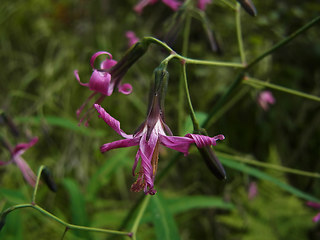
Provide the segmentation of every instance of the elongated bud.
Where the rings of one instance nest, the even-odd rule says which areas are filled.
[[[224,180],[228,177],[226,177],[226,173],[224,168],[220,162],[218,158],[215,154],[213,150],[212,146],[206,146],[202,148],[198,148],[199,151],[202,157],[210,171],[220,180]],[[205,130],[200,131],[200,133],[204,135],[208,135],[207,134]]]
[[[111,75],[114,80],[115,78],[115,87],[117,87],[120,83],[122,78],[133,64],[141,57],[144,55],[147,50],[150,43],[148,40],[142,39],[142,40],[133,45],[119,61],[108,71]]]
[[[51,191],[55,192],[57,191],[57,187],[55,182],[50,171],[46,166],[42,171],[41,176],[43,180]]]
[[[252,16],[256,16],[257,15],[257,11],[252,1],[250,0],[237,0],[241,5],[246,12]]]

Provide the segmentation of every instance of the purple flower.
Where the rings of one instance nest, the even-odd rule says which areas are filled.
[[[308,201],[306,204],[311,207],[313,208],[320,209],[320,203],[319,203]],[[315,216],[313,217],[312,221],[314,222],[318,222],[320,219],[320,212]]]
[[[129,47],[130,47],[139,41],[139,39],[135,34],[133,31],[127,31],[126,34],[126,38],[128,39],[128,43]]]
[[[256,183],[257,182],[251,182],[249,185],[248,194],[248,198],[249,200],[253,200],[258,194],[258,187]]]
[[[123,139],[102,145],[100,149],[102,153],[117,148],[134,146],[139,145],[132,171],[133,176],[135,176],[135,171],[140,158],[141,160],[140,168],[136,182],[133,183],[130,190],[137,193],[143,189],[146,194],[154,195],[156,191],[154,188],[154,181],[157,169],[159,150],[159,146],[160,144],[183,153],[186,157],[191,143],[195,143],[200,148],[211,145],[216,145],[216,141],[225,139],[223,135],[218,135],[212,138],[207,136],[195,134],[188,134],[183,137],[173,136],[169,127],[164,122],[161,110],[160,109],[159,97],[155,95],[152,101],[150,109],[146,120],[145,121],[134,134],[130,135],[126,134],[120,127],[120,122],[109,115],[100,105],[96,104],[94,106],[103,120],[120,135],[125,139]]]
[[[100,96],[95,102],[96,104],[100,104],[106,96],[110,96],[113,92],[115,87],[118,87],[118,91],[124,94],[130,94],[132,90],[132,85],[128,84],[119,85],[120,80],[116,78],[112,78],[112,76],[109,72],[111,68],[117,64],[117,61],[113,60],[111,54],[107,52],[103,51],[96,52],[91,58],[90,62],[93,72],[90,78],[89,83],[82,83],[77,70],[74,71],[74,74],[80,85],[87,87],[93,92],[77,111],[77,117],[79,118],[82,111],[88,103],[95,95],[100,94]],[[107,58],[100,65],[100,69],[95,69],[94,64],[96,58],[101,55],[107,55]],[[89,119],[90,108],[80,120],[79,125],[87,116]],[[87,125],[88,123],[88,118],[84,124]]]
[[[200,10],[205,11],[207,4],[211,3],[213,1],[211,0],[198,0],[198,2],[197,6]]]
[[[145,6],[146,7],[148,5],[152,5],[159,1],[157,0],[140,0],[138,4],[135,5],[134,10],[139,14],[141,14]],[[177,11],[179,8],[181,4],[182,3],[176,0],[163,0],[161,1],[172,9],[172,10]]]
[[[12,163],[16,164],[22,173],[26,181],[33,187],[35,186],[36,180],[36,176],[27,163],[21,156],[25,151],[34,145],[38,140],[37,136],[36,138],[31,139],[31,141],[27,143],[21,143],[15,146],[13,150],[10,150],[11,156],[11,160],[7,162],[0,161],[0,165],[6,165]]]
[[[260,107],[266,111],[269,109],[269,105],[272,104],[274,104],[276,101],[271,92],[266,90],[267,91],[264,91],[260,92],[257,99],[258,103],[260,106]]]

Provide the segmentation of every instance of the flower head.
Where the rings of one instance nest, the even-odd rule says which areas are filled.
[[[198,2],[197,6],[200,10],[205,11],[207,5],[213,1],[211,0],[198,0]]]
[[[146,7],[148,5],[152,5],[159,1],[157,0],[140,0],[138,4],[135,5],[134,10],[139,14],[141,14],[145,6]],[[172,10],[177,11],[179,8],[181,4],[182,3],[176,0],[163,0],[161,1],[172,9]]]
[[[117,63],[117,61],[113,60],[111,54],[107,52],[103,51],[99,51],[92,56],[90,62],[93,72],[88,83],[82,83],[77,70],[74,71],[74,74],[80,85],[87,87],[93,92],[83,104],[77,111],[77,117],[79,118],[81,113],[84,108],[88,103],[95,95],[100,94],[100,97],[96,100],[95,104],[100,104],[106,96],[110,96],[113,92],[115,87],[118,87],[118,91],[124,94],[130,94],[132,90],[132,86],[130,84],[126,84],[120,85],[121,79],[116,78],[112,76],[111,70]],[[101,55],[107,55],[107,57],[100,65],[100,69],[95,69],[94,64],[96,58]],[[79,124],[86,118],[90,111],[89,109],[80,120]],[[88,120],[86,120],[85,125],[88,125]]]
[[[30,185],[34,187],[36,182],[36,177],[34,173],[31,169],[29,165],[27,163],[21,156],[25,151],[34,145],[38,140],[37,136],[34,138],[29,141],[31,142],[17,144],[11,151],[10,149],[11,156],[11,160],[7,162],[0,161],[0,165],[4,165],[12,163],[16,164],[22,173],[25,179]]]
[[[196,134],[188,134],[183,137],[173,136],[169,127],[165,124],[162,111],[161,110],[159,95],[155,94],[153,97],[147,118],[141,125],[135,133],[131,135],[126,134],[120,127],[120,122],[109,115],[100,105],[96,104],[93,106],[97,109],[100,118],[101,118],[120,135],[124,138],[124,139],[102,145],[100,149],[103,153],[112,149],[139,145],[132,171],[134,177],[136,174],[136,169],[140,159],[141,159],[140,168],[136,182],[133,183],[130,190],[136,192],[143,190],[147,194],[155,195],[156,191],[154,188],[154,181],[157,169],[159,150],[159,146],[162,145],[180,152],[184,153],[185,156],[188,155],[190,145],[194,143],[200,148],[205,146],[216,145],[216,141],[225,139],[223,135],[218,135],[214,137],[210,137]]]
[[[316,209],[320,209],[320,203],[319,203],[308,201],[306,204],[311,207]],[[315,216],[314,216],[312,220],[313,222],[317,222],[320,221],[320,212]]]
[[[269,109],[269,105],[271,104],[275,104],[276,101],[274,97],[271,92],[266,90],[267,91],[264,91],[260,92],[257,99],[258,103],[263,110],[267,111]]]

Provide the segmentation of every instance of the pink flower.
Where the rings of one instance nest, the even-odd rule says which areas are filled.
[[[148,5],[152,5],[159,1],[157,0],[140,0],[138,4],[135,5],[134,10],[135,11],[139,14],[141,14],[145,6],[146,7]],[[177,11],[179,8],[181,4],[182,3],[176,0],[163,0],[161,1],[172,9],[172,10]]]
[[[135,34],[133,31],[127,31],[126,34],[126,38],[128,39],[128,43],[129,47],[130,47],[139,41],[139,39]]]
[[[37,136],[28,143],[21,143],[15,146],[13,150],[10,151],[11,155],[11,160],[7,162],[0,161],[0,165],[4,165],[12,163],[16,164],[22,173],[26,181],[33,187],[35,186],[36,180],[36,176],[27,163],[21,156],[25,151],[34,145],[38,140]]]
[[[320,209],[320,203],[319,203],[308,201],[306,204],[311,207],[313,208]],[[320,212],[315,216],[313,217],[312,221],[314,222],[318,222],[320,219]]]
[[[257,99],[258,103],[261,107],[263,109],[266,111],[269,109],[269,105],[272,104],[274,104],[276,101],[271,92],[266,90],[266,91],[259,92],[261,93],[259,94]]]
[[[213,1],[211,0],[198,0],[198,5],[197,6],[200,10],[205,11],[207,4],[211,3]]]
[[[113,92],[115,87],[118,87],[118,91],[124,94],[130,94],[132,90],[132,86],[130,84],[126,84],[120,85],[121,78],[115,77],[112,78],[112,74],[111,69],[113,67],[117,64],[117,61],[113,60],[111,54],[107,52],[103,51],[99,51],[92,56],[90,62],[93,72],[90,78],[89,83],[82,83],[77,70],[74,71],[74,74],[80,85],[87,87],[93,92],[77,111],[77,117],[79,118],[81,113],[84,108],[88,103],[95,95],[100,94],[100,96],[95,102],[96,104],[100,104],[106,96],[110,96]],[[94,64],[96,58],[101,55],[107,55],[107,58],[100,65],[100,69],[95,69]],[[87,126],[90,113],[91,107],[84,115],[81,119],[80,117],[79,125],[86,117],[87,119],[85,123]]]
[[[173,136],[169,127],[164,122],[162,112],[159,101],[159,95],[154,95],[147,118],[145,121],[134,134],[130,135],[126,134],[120,127],[120,122],[109,115],[100,105],[96,104],[94,106],[103,120],[120,135],[125,139],[123,139],[102,145],[100,149],[102,153],[106,152],[112,149],[139,145],[132,171],[133,176],[135,176],[135,171],[140,158],[141,160],[140,168],[136,182],[132,184],[131,191],[138,192],[143,189],[146,194],[154,195],[156,191],[154,188],[154,181],[157,169],[159,150],[159,146],[160,144],[183,153],[188,156],[188,151],[191,144],[195,143],[200,148],[211,145],[216,145],[216,141],[225,139],[223,135],[218,135],[214,137],[210,137],[196,134],[188,134],[183,137]]]
[[[257,196],[258,192],[258,188],[256,182],[252,182],[249,184],[248,195],[248,199],[251,200],[252,200]]]

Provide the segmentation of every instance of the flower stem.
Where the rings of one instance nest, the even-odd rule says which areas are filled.
[[[48,217],[65,226],[66,228],[71,229],[87,231],[103,233],[106,233],[120,235],[125,235],[130,236],[130,233],[121,231],[111,230],[96,228],[81,226],[72,224],[65,222],[59,218],[42,208],[36,204],[20,204],[11,207],[5,210],[2,214],[7,214],[11,212],[12,211],[23,208],[32,208],[40,212],[44,215]]]
[[[320,101],[320,97],[315,96],[310,94],[305,93],[295,90],[280,86],[278,86],[278,85],[266,82],[253,78],[245,77],[243,83],[250,85],[255,85],[262,86],[270,88],[284,92],[298,96],[316,101]]]
[[[243,43],[242,33],[241,20],[241,6],[238,2],[236,5],[236,12],[235,16],[236,20],[236,28],[238,44],[240,53],[241,60],[242,64],[246,65],[246,60],[244,48]]]
[[[36,196],[38,189],[39,184],[40,182],[41,174],[43,170],[46,167],[43,165],[42,164],[38,170],[36,182],[33,193],[32,198],[32,204],[34,204],[35,206],[36,202]]]
[[[227,0],[219,0],[229,7],[234,10],[236,10],[236,7],[233,5]]]
[[[136,240],[136,233],[141,220],[144,213],[149,202],[151,195],[146,195],[144,198],[140,208],[137,216],[135,220],[131,229],[132,237],[133,240]]]
[[[189,91],[188,86],[186,71],[186,64],[182,63],[182,75],[184,80],[185,90],[186,95],[188,104],[189,112],[193,125],[194,129],[194,131],[198,131],[200,130],[200,126],[196,118],[196,116],[193,108]]]

